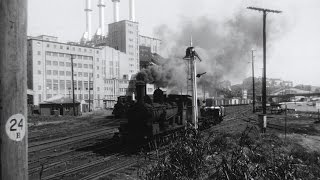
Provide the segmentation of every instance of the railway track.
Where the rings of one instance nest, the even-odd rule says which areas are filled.
[[[98,130],[94,130],[83,133],[81,133],[71,136],[54,139],[40,142],[31,143],[28,148],[28,152],[30,153],[34,152],[47,150],[49,149],[67,145],[72,144],[90,139],[103,135],[109,135],[114,133],[115,131],[116,133],[115,127],[109,127],[107,128],[103,128]]]
[[[48,136],[44,136],[42,133],[39,135],[29,136],[28,138],[28,142],[30,143],[39,141],[45,139],[49,139],[53,137],[58,137],[64,134],[60,133],[62,132],[58,132],[56,133],[52,133]],[[94,124],[90,124],[90,126],[94,126],[95,127],[99,125],[100,126],[106,126],[114,123],[118,121],[119,120],[115,119],[110,121],[109,121],[106,123],[100,123]],[[93,131],[98,129],[96,128],[89,128],[91,129],[86,129],[86,131]],[[29,134],[32,134],[32,132],[29,132]]]
[[[29,168],[29,174],[33,174],[38,172],[41,171],[46,171],[56,167],[67,163],[75,159],[87,156],[94,154],[93,151],[99,151],[106,150],[106,151],[111,147],[118,144],[118,142],[111,142],[106,146],[104,146],[95,148],[91,148],[90,151],[84,152],[79,153],[75,155],[69,156],[67,158],[63,158],[60,160],[55,162],[51,162],[47,164],[41,164],[40,161],[49,161],[49,159],[51,159],[74,153],[75,151],[79,151],[81,149],[74,149],[55,155],[47,157],[44,157],[40,159],[29,163],[29,167],[33,167],[31,168]],[[40,163],[40,167],[39,165]]]

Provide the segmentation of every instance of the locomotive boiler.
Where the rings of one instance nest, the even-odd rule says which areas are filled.
[[[189,115],[187,106],[191,104],[191,100],[190,96],[184,95],[169,95],[167,98],[159,88],[154,91],[153,98],[153,102],[150,102],[147,98],[145,91],[145,82],[136,82],[137,102],[132,105],[128,110],[127,117],[128,122],[120,125],[120,136],[126,143],[130,143],[139,144],[147,142],[151,140],[180,129],[184,129],[187,119],[188,113]]]

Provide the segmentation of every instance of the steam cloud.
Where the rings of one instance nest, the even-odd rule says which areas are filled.
[[[235,17],[226,20],[222,22],[206,17],[199,17],[190,22],[182,21],[180,28],[177,32],[164,25],[156,27],[155,32],[162,41],[162,54],[168,58],[159,63],[162,64],[158,67],[153,66],[146,69],[141,72],[145,82],[154,83],[160,87],[167,87],[171,90],[180,92],[182,88],[186,92],[187,72],[186,61],[182,59],[185,55],[185,51],[189,43],[191,34],[193,38],[193,44],[197,52],[203,61],[197,64],[197,73],[208,72],[196,81],[201,85],[205,84],[207,91],[209,90],[211,94],[215,91],[219,82],[223,80],[240,80],[244,78],[248,71],[250,58],[249,53],[253,47],[258,50],[262,50],[262,19],[260,15],[252,16],[245,15],[245,12],[238,12]],[[280,35],[279,28],[267,28],[268,38],[269,43],[276,37]],[[269,27],[276,26],[273,22],[267,21]]]

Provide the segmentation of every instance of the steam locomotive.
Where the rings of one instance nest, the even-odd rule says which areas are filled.
[[[127,110],[115,110],[118,112],[126,112],[126,116],[127,122],[120,124],[118,136],[123,143],[130,145],[142,145],[171,135],[184,130],[188,126],[192,124],[191,120],[192,110],[192,100],[190,95],[177,95],[171,94],[167,96],[159,88],[154,91],[153,100],[145,93],[145,82],[136,82],[137,102],[131,103],[129,107],[122,102],[122,108],[127,107]],[[213,109],[207,108],[202,111],[200,120],[203,125],[208,126],[222,121],[223,114],[221,107]]]

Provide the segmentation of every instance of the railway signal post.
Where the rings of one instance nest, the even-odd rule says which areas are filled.
[[[190,67],[190,71],[187,71],[191,74],[191,78],[192,90],[192,121],[194,124],[194,128],[197,129],[198,129],[198,109],[197,98],[197,94],[196,71],[196,63],[195,61],[197,57],[200,61],[201,61],[200,57],[199,57],[194,48],[192,45],[192,39],[191,37],[190,45],[191,46],[186,49],[186,55],[183,59],[187,60],[189,61],[188,66],[189,69]],[[189,79],[189,74],[188,77]]]
[[[260,8],[254,7],[248,7],[248,9],[254,10],[258,11],[263,12],[263,68],[264,66],[263,71],[262,88],[262,102],[263,114],[266,114],[266,19],[267,13],[281,13],[281,11],[277,10],[273,10]]]
[[[27,0],[2,0],[0,4],[0,88],[0,124],[0,144],[1,153],[0,160],[0,179],[7,180],[24,180],[28,179],[28,162],[27,149],[28,145],[27,136],[27,56]]]

